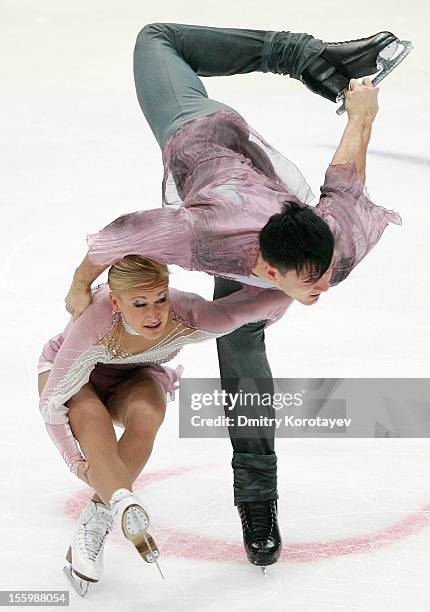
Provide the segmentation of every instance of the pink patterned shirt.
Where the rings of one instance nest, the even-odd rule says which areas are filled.
[[[279,212],[284,201],[308,203],[314,198],[309,186],[297,167],[270,146],[238,113],[222,111],[189,122],[176,131],[167,141],[163,150],[164,174],[162,188],[162,208],[130,213],[121,216],[97,233],[87,236],[90,260],[95,264],[110,265],[128,254],[138,254],[168,264],[175,264],[189,270],[203,271],[212,275],[232,278],[236,275],[248,277],[256,264],[259,251],[259,233],[272,215]],[[336,284],[345,278],[378,241],[388,223],[402,224],[399,215],[372,203],[359,177],[355,164],[351,162],[343,165],[329,165],[315,210],[329,225],[335,237],[336,258],[331,283]]]

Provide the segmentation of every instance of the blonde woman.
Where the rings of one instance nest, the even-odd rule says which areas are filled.
[[[293,300],[282,292],[272,289],[263,289],[252,297],[243,289],[216,301],[208,301],[197,295],[169,288],[167,267],[137,255],[128,255],[109,269],[108,282],[92,290],[92,303],[78,319],[71,320],[63,332],[50,339],[45,345],[39,360],[39,379],[40,409],[48,431],[71,471],[94,489],[95,493],[79,519],[67,557],[70,565],[65,569],[79,593],[85,596],[90,582],[97,582],[102,576],[104,543],[113,521],[146,561],[155,562],[159,555],[157,545],[148,532],[149,519],[140,499],[133,492],[133,483],[144,467],[152,451],[154,440],[165,414],[167,392],[173,399],[182,371],[182,365],[174,370],[163,364],[172,359],[183,346],[228,334],[248,322],[266,320],[268,324],[281,317]],[[124,433],[117,442],[113,424],[124,428]]]

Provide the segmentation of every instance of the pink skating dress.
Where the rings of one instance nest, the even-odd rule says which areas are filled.
[[[77,462],[84,460],[68,423],[66,402],[93,378],[96,387],[107,397],[119,382],[124,380],[138,368],[143,368],[159,381],[172,400],[184,368],[180,365],[175,369],[164,365],[175,357],[184,346],[216,338],[229,333],[249,322],[265,320],[268,326],[282,316],[293,301],[289,296],[275,289],[261,289],[253,296],[243,289],[217,300],[209,301],[194,293],[183,292],[173,288],[169,288],[170,317],[192,329],[190,333],[178,336],[161,347],[126,357],[119,357],[111,353],[105,344],[97,344],[118,321],[118,314],[112,312],[108,284],[102,284],[92,290],[92,302],[77,320],[71,319],[63,332],[53,337],[44,345],[38,366],[39,373],[49,370],[50,374],[40,398],[39,408],[49,433],[70,469],[76,474]]]

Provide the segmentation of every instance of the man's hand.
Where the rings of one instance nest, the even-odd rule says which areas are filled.
[[[92,263],[88,252],[84,259],[74,273],[72,284],[65,299],[66,309],[73,317],[75,321],[85,310],[91,302],[92,295],[91,292],[91,284],[102,272],[108,268],[108,265],[97,265]]]
[[[75,321],[85,310],[90,305],[92,296],[91,291],[91,286],[84,282],[78,282],[74,280],[65,299],[66,309],[73,317]]]
[[[370,79],[364,78],[361,84],[355,79],[351,79],[349,89],[345,95],[345,106],[349,120],[357,119],[365,124],[372,125],[378,111],[378,98],[379,88],[374,87]]]
[[[378,100],[377,100],[379,89],[374,87],[369,79],[365,78],[361,84],[355,79],[351,79],[350,84],[350,90],[345,93],[345,105],[348,115],[348,122],[331,163],[332,165],[345,164],[352,161],[356,164],[357,171],[363,185],[365,181],[366,155],[371,133],[372,124],[378,111]]]

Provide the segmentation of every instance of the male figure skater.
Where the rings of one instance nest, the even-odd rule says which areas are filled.
[[[91,282],[110,265],[128,254],[139,254],[167,264],[177,264],[186,269],[204,271],[215,276],[214,298],[224,297],[246,284],[252,293],[271,286],[308,305],[314,304],[329,287],[343,280],[378,241],[389,221],[400,224],[399,215],[371,203],[364,188],[366,155],[372,124],[378,109],[377,90],[367,78],[360,84],[355,78],[376,73],[381,53],[394,52],[400,43],[394,35],[386,31],[362,40],[328,44],[307,34],[217,28],[157,23],[144,26],[137,39],[134,55],[134,71],[138,101],[164,155],[163,208],[123,215],[87,240],[91,249],[75,273],[66,301],[67,311],[77,318],[89,304]],[[316,208],[308,206],[313,194],[299,170],[259,136],[233,108],[209,98],[199,76],[230,75],[254,71],[289,74],[323,97],[335,101],[349,83],[350,90],[346,92],[347,126],[325,177],[321,198]],[[242,523],[245,549],[251,563],[264,566],[277,562],[282,548],[277,519],[277,475],[273,428],[263,427],[251,438],[242,438],[234,428],[229,428],[233,447],[234,497]],[[260,394],[273,391],[273,383],[264,343],[264,321],[249,324],[217,340],[222,385],[230,394],[239,391],[241,379],[253,379]],[[262,405],[254,408],[253,416],[274,417],[273,408]],[[279,125],[287,127],[291,111],[287,104]]]

